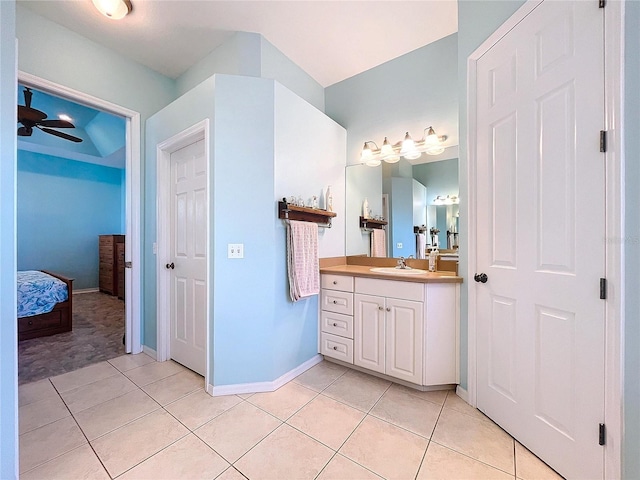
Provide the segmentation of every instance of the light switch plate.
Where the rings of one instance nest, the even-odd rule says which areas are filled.
[[[403,244],[401,242],[397,242],[396,244],[396,248],[398,249],[402,249],[403,248]]]
[[[228,258],[239,259],[244,258],[244,244],[228,244]]]

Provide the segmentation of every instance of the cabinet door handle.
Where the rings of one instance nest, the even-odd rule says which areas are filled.
[[[387,312],[390,312],[391,310],[390,306],[389,308],[388,306],[386,309]]]
[[[337,304],[338,302],[335,300],[333,300],[333,304]]]
[[[337,346],[334,346],[333,348],[334,350],[338,350]]]
[[[337,323],[334,322],[333,325],[335,327],[337,327]]]
[[[333,285],[337,285],[338,283],[338,282],[334,280],[333,283]]]
[[[381,306],[378,306],[379,310],[381,310],[381,311],[385,309]]]

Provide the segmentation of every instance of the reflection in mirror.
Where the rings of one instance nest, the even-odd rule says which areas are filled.
[[[426,245],[428,249],[436,241],[440,250],[446,249],[455,250],[459,242],[457,233],[459,225],[458,220],[459,210],[458,205],[435,205],[437,196],[458,195],[458,159],[456,158],[413,165],[403,158],[397,163],[371,167],[359,164],[346,166],[346,255],[371,255],[371,233],[359,227],[359,218],[363,213],[363,205],[366,200],[373,216],[384,216],[389,223],[385,232],[386,254],[391,257],[406,257],[410,255],[419,258],[416,247],[417,239],[414,227],[423,227],[426,232]],[[438,230],[437,240],[430,235],[431,229]]]

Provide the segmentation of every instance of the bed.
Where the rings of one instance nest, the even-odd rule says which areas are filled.
[[[72,330],[72,287],[73,279],[46,270],[40,271],[17,271],[18,301],[17,315],[18,327],[18,337],[19,341],[67,332]]]

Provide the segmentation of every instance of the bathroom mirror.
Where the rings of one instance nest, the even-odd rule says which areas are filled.
[[[432,226],[439,230],[438,239],[440,249],[447,248],[447,229],[459,231],[459,209],[457,204],[441,205],[436,204],[436,197],[458,196],[458,158],[421,163],[413,165],[403,158],[394,165],[384,163],[376,168],[360,164],[346,166],[346,255],[370,255],[370,232],[360,229],[359,218],[363,213],[363,204],[366,199],[373,216],[382,216],[389,222],[386,229],[387,257],[416,256],[416,237],[413,226],[426,226],[426,243],[431,244],[430,230]],[[453,247],[456,239],[450,234],[449,246]]]

